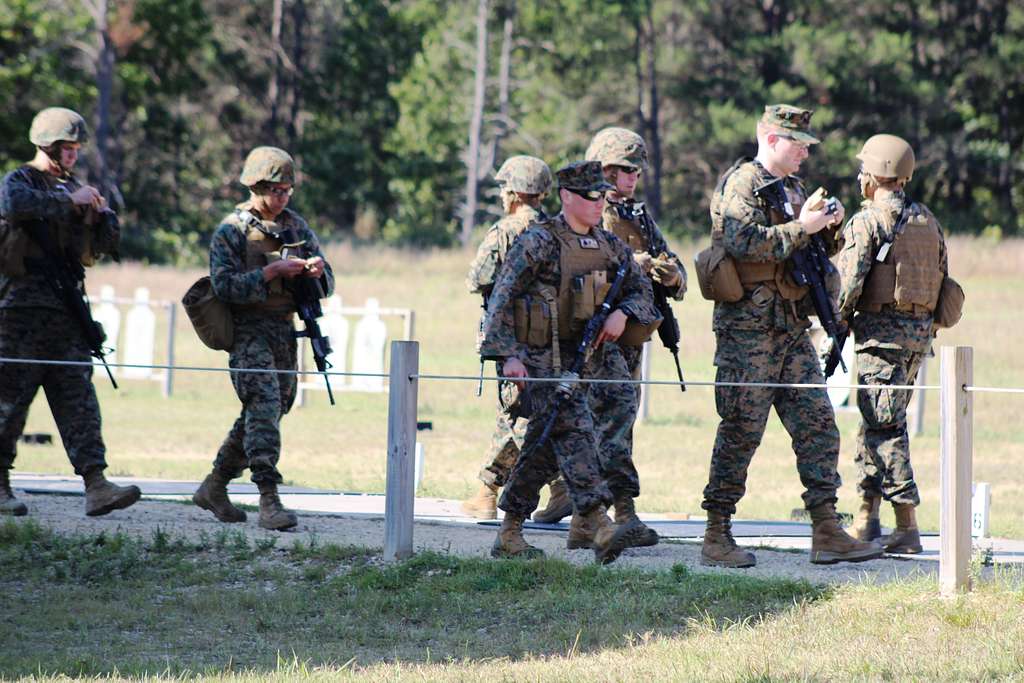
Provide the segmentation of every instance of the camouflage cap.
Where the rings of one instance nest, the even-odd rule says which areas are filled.
[[[810,121],[813,114],[813,110],[808,110],[784,104],[767,105],[759,122],[783,129],[783,133],[797,141],[816,145],[821,140],[814,136],[810,128]]]
[[[285,151],[279,148],[267,146],[263,146],[252,149],[246,159],[240,177],[240,182],[247,187],[252,187],[261,182],[265,182],[295,184],[295,163],[292,157]]]
[[[61,141],[84,143],[88,140],[88,129],[83,117],[73,110],[59,107],[51,107],[42,110],[34,118],[30,127],[29,137],[32,144],[38,147],[49,147],[55,143]]]
[[[597,161],[577,161],[560,168],[556,173],[560,189],[591,191],[605,191],[614,189],[614,186],[607,182],[603,172],[601,163]]]
[[[644,170],[648,169],[648,157],[645,143],[642,137],[636,133],[627,129],[616,127],[602,129],[595,135],[588,148],[585,155],[586,159],[599,161],[604,166],[612,165],[637,167]]]
[[[543,160],[530,156],[521,155],[511,157],[502,164],[495,177],[496,181],[513,191],[528,194],[544,194],[549,191],[553,183],[551,171]]]

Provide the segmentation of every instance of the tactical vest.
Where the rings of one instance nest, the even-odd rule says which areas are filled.
[[[642,205],[626,203],[616,203],[608,201],[602,216],[604,228],[610,231],[629,246],[633,252],[648,252],[650,248],[649,242],[639,222],[639,216],[635,217],[623,216],[633,212],[633,207],[637,207],[641,213],[644,209]]]
[[[281,259],[282,242],[274,236],[278,225],[270,221],[264,221],[247,212],[236,210],[232,223],[246,236],[245,271],[261,269],[270,263]],[[297,310],[292,293],[285,287],[283,278],[275,278],[268,283],[268,296],[262,303],[233,305],[232,309],[238,312],[249,313],[259,313],[266,316],[288,318]]]
[[[936,224],[914,203],[906,207],[907,219],[903,228],[894,238],[882,262],[875,260],[865,281],[863,290],[856,307],[858,311],[877,312],[888,309],[920,315],[930,314],[935,310],[944,274],[939,268],[942,237]],[[888,223],[892,217],[886,217]]]

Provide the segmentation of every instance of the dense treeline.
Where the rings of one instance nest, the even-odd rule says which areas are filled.
[[[878,131],[903,135],[918,149],[918,169],[910,194],[929,203],[950,230],[1014,235],[1022,231],[1024,207],[1024,4],[1007,0],[942,0],[932,3],[792,0],[626,0],[258,0],[6,0],[0,8],[0,168],[10,169],[33,154],[26,133],[33,114],[44,105],[70,106],[88,117],[95,137],[85,160],[90,178],[119,206],[126,226],[125,253],[162,262],[195,255],[222,213],[244,195],[235,180],[246,150],[258,144],[276,144],[293,151],[304,174],[294,203],[324,235],[401,243],[447,245],[469,240],[471,229],[493,218],[493,172],[505,157],[519,152],[541,156],[553,166],[580,156],[592,134],[606,125],[625,125],[646,136],[654,164],[642,187],[663,228],[676,236],[706,233],[708,193],[726,165],[751,149],[752,126],[765,102],[786,101],[816,109],[815,125],[824,136],[805,173],[850,202],[856,196],[854,154],[865,138]]]

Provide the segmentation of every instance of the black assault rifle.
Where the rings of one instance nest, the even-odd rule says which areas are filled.
[[[323,374],[330,404],[336,405],[327,372],[332,366],[327,360],[327,356],[332,353],[329,337],[323,335],[317,321],[323,315],[320,300],[326,295],[318,279],[310,278],[302,274],[285,282],[285,286],[292,292],[296,306],[298,315],[304,326],[303,330],[294,332],[296,338],[305,337],[309,339],[317,371]],[[291,227],[274,234],[282,243],[281,255],[284,259],[292,255],[304,257],[303,241],[299,240],[296,231]]]
[[[822,327],[832,342],[825,365],[824,372],[826,379],[832,375],[838,365],[846,372],[847,368],[841,354],[848,334],[848,329],[840,325],[835,304],[828,292],[825,279],[836,270],[829,259],[826,245],[820,233],[813,234],[808,245],[794,251],[791,256],[793,279],[798,286],[807,286],[814,309]],[[786,194],[782,178],[778,178],[755,189],[754,195],[766,202],[769,207],[782,214],[787,222],[796,219]],[[830,215],[836,211],[836,202],[832,197],[825,201],[824,211]]]
[[[105,348],[106,335],[101,325],[92,318],[90,307],[86,302],[85,271],[80,259],[69,247],[63,253],[51,237],[49,226],[46,221],[36,219],[23,224],[29,236],[40,247],[45,257],[41,259],[26,259],[26,265],[41,271],[51,289],[78,326],[87,344],[91,356],[102,363],[114,388],[119,388],[104,356],[111,351]],[[117,215],[111,209],[104,209],[100,214],[99,220],[117,225]]]
[[[576,349],[574,361],[570,369],[562,374],[562,381],[557,384],[554,403],[548,409],[546,421],[538,439],[526,448],[520,457],[525,457],[535,452],[547,442],[562,407],[574,391],[579,380],[591,346],[613,309],[613,305],[617,300],[628,270],[628,262],[624,262],[617,267],[615,278],[599,309],[586,325]]]
[[[478,341],[483,336],[486,317],[488,309],[488,294],[481,294],[481,315],[478,330]],[[482,358],[480,362],[478,385],[477,384],[476,396],[479,397],[482,395],[484,379],[485,362]]]
[[[668,288],[652,279],[651,283],[653,291],[655,305],[663,320],[657,331],[659,337],[664,347],[669,350],[674,359],[681,391],[685,392],[686,388],[679,360],[679,345],[681,338],[680,327],[668,299]],[[620,204],[615,207],[622,217],[628,220],[638,220],[645,234],[648,246],[653,244],[653,230],[648,213],[644,210],[633,211]]]

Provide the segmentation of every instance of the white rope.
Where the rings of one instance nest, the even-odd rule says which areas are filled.
[[[222,368],[190,366],[144,364],[106,363],[110,368],[118,368],[157,369],[179,371],[217,372],[262,374],[297,375],[319,375],[357,377],[379,377],[388,378],[388,374],[374,373],[335,372],[335,371],[320,372],[316,370],[288,370],[253,368]],[[27,364],[102,367],[99,362],[87,361],[32,359],[0,357],[0,364],[6,363]]]

